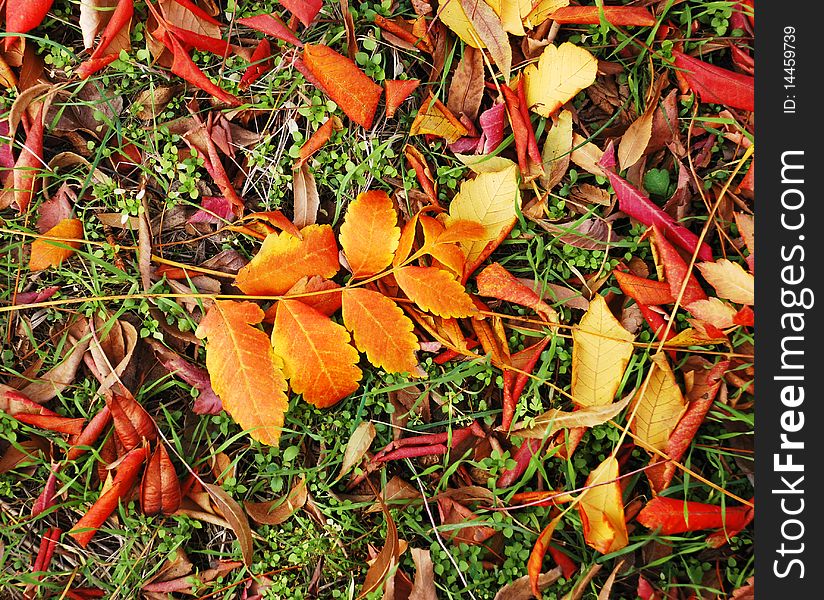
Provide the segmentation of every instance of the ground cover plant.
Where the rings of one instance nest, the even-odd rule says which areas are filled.
[[[751,1],[569,2],[565,0],[257,1],[5,0],[0,57],[0,192],[2,367],[0,409],[0,598],[438,598],[657,599],[752,598],[753,590],[754,217],[753,10]]]

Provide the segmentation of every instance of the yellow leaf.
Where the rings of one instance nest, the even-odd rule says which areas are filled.
[[[472,155],[455,153],[455,157],[477,174],[484,173],[492,173],[501,171],[515,164],[512,160],[498,156],[488,155]]]
[[[664,354],[660,352],[653,356],[649,380],[642,397],[640,389],[633,401],[634,418],[630,425],[632,431],[643,442],[663,452],[672,433],[687,407],[687,403],[676,381],[671,368]]]
[[[602,296],[596,294],[590,303],[589,308],[579,323],[573,327],[573,345],[571,389],[574,402],[579,406],[600,406],[611,404],[619,386],[633,350],[633,336],[621,326],[620,322],[613,316]]]
[[[418,112],[410,128],[410,135],[420,135],[429,134],[444,138],[450,144],[467,135],[468,131],[443,103],[430,94],[424,102]]]
[[[505,82],[509,81],[511,72],[512,52],[508,36],[498,16],[490,6],[483,0],[458,0],[461,4],[465,14],[472,25],[472,30],[482,42],[487,49],[494,63],[500,70],[504,77]]]
[[[702,262],[697,265],[703,276],[715,289],[719,297],[741,304],[754,305],[754,278],[752,274],[748,273],[738,264],[723,258],[713,262]]]
[[[532,9],[528,12],[524,18],[524,25],[529,28],[536,27],[546,21],[552,13],[559,9],[569,5],[569,0],[537,0]]]
[[[558,115],[552,127],[547,134],[542,154],[542,160],[544,168],[544,174],[540,176],[540,181],[545,190],[549,191],[562,180],[568,169],[573,142],[572,121],[572,112],[563,109]]]
[[[485,47],[466,14],[459,0],[438,0],[438,10],[437,14],[440,21],[455,33],[463,42],[472,47],[481,49]]]
[[[451,202],[449,209],[450,221],[460,219],[480,223],[486,228],[486,235],[481,239],[462,241],[461,246],[466,254],[468,265],[475,265],[489,244],[509,232],[517,219],[516,207],[520,209],[520,192],[518,186],[518,167],[514,163],[502,170],[497,172],[479,174],[475,179],[464,181],[461,185],[460,191]]]
[[[451,275],[447,271],[432,267],[408,266],[395,270],[395,278],[399,286],[410,299],[422,309],[442,317],[452,317],[459,318],[469,316],[476,311],[474,304],[462,285]]]
[[[692,315],[720,329],[724,329],[734,326],[733,320],[737,312],[732,306],[715,297],[711,297],[705,300],[697,300],[689,304],[686,308]]]
[[[353,274],[357,278],[375,275],[390,265],[400,238],[400,230],[397,226],[397,217],[392,201],[385,192],[376,190],[360,194],[349,206],[340,231],[340,243]]]
[[[279,295],[286,292],[303,277],[319,276],[328,279],[335,275],[339,268],[338,250],[333,231],[329,225],[311,225],[301,230],[302,239],[285,232],[271,234],[266,237],[260,250],[250,263],[240,270],[234,284],[248,295]]]
[[[638,162],[643,155],[648,145],[651,138],[654,113],[654,110],[648,110],[643,114],[629,126],[623,135],[619,144],[617,154],[621,170],[629,168]],[[652,105],[652,109],[657,108],[657,105]]]
[[[414,352],[418,349],[417,339],[413,332],[414,325],[393,300],[375,291],[359,288],[345,288],[342,293],[342,313],[344,324],[352,332],[356,347],[364,353],[372,364],[391,373],[415,373],[417,369],[417,360]]]
[[[29,270],[38,271],[59,265],[74,254],[75,250],[80,247],[80,240],[83,235],[83,223],[78,219],[63,219],[46,232],[44,236],[55,238],[61,238],[52,240],[39,238],[32,242],[29,263]]]
[[[579,512],[582,522],[585,539],[588,545],[603,554],[614,552],[626,546],[628,539],[620,486],[617,479],[619,475],[619,466],[616,459],[610,456],[590,473],[585,484],[588,488],[582,493],[579,505]]]
[[[604,154],[598,147],[576,132],[573,136],[573,149],[570,157],[572,162],[589,173],[606,178],[608,176],[598,164]]]
[[[195,334],[201,339],[206,338],[206,363],[212,387],[221,400],[224,408],[243,429],[248,430],[251,437],[265,444],[277,445],[288,404],[285,379],[266,334],[252,325],[262,322],[264,313],[257,305],[249,302],[239,302],[216,300],[198,326]]]
[[[603,406],[595,406],[584,408],[571,412],[566,412],[559,409],[551,409],[529,421],[529,427],[522,427],[511,432],[510,436],[516,436],[541,439],[550,436],[561,429],[580,427],[593,427],[604,423],[615,417],[627,406],[632,398],[628,397],[624,400]]]
[[[597,72],[597,60],[588,51],[569,42],[565,42],[558,47],[552,44],[546,47],[540,57],[537,64],[528,65],[524,71],[527,103],[530,108],[542,116],[548,117],[565,103],[570,100],[582,90],[594,83]]]
[[[272,344],[275,353],[284,362],[284,372],[295,392],[302,394],[305,400],[321,408],[330,407],[356,390],[363,373],[357,366],[358,353],[350,344],[350,336],[346,329],[321,313],[297,300],[281,300],[278,304],[272,336]]]

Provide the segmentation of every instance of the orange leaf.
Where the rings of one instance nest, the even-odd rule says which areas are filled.
[[[419,85],[420,81],[415,78],[410,80],[385,80],[384,84],[386,91],[386,116],[391,119],[394,116],[397,109],[412,93]]]
[[[324,278],[331,278],[338,272],[339,266],[337,243],[330,225],[310,225],[301,230],[302,240],[286,232],[268,235],[258,253],[251,262],[238,272],[235,285],[245,293],[251,295],[280,295],[287,291],[303,277],[319,275]]]
[[[348,58],[341,55],[325,45],[306,44],[304,48],[303,61],[306,67],[316,78],[333,101],[338,104],[348,117],[367,129],[371,128],[380,97],[383,91],[381,87],[376,84]]]
[[[155,449],[144,472],[141,487],[141,498],[140,502],[142,511],[149,516],[161,512],[165,515],[169,515],[175,512],[181,503],[181,492],[179,480],[164,444],[160,443]]]
[[[340,229],[340,242],[354,277],[358,278],[367,277],[378,273],[390,265],[400,238],[400,230],[397,226],[397,217],[391,200],[385,192],[376,190],[359,194],[355,200],[350,204]]]
[[[697,300],[704,300],[708,298],[700,285],[693,272],[689,271],[687,264],[671,243],[667,240],[658,226],[654,225],[653,230],[654,249],[657,250],[657,258],[665,270],[665,278],[669,285],[674,298],[678,297],[685,278],[688,280],[681,299],[681,306],[687,306]]]
[[[140,468],[145,460],[147,453],[147,448],[139,447],[128,452],[120,463],[111,485],[98,499],[85,515],[79,520],[68,534],[74,538],[80,546],[85,548],[98,529],[117,507],[120,500],[128,493],[135,481]]]
[[[410,135],[420,135],[429,134],[444,138],[450,144],[468,134],[467,129],[444,104],[430,93],[419,110],[410,128]]]
[[[599,552],[605,554],[616,551],[626,546],[628,539],[620,486],[617,480],[619,473],[619,466],[615,457],[609,457],[591,472],[586,481],[587,488],[582,494],[579,506],[579,511],[583,526],[584,536],[587,544]]]
[[[600,24],[600,11],[603,10],[606,21],[613,25],[624,26],[654,26],[656,22],[655,17],[646,9],[642,7],[614,6],[567,6],[554,11],[549,17],[560,24]]]
[[[478,295],[487,296],[510,302],[531,308],[548,321],[558,323],[558,316],[554,309],[542,301],[540,297],[531,289],[521,283],[510,273],[498,263],[492,263],[477,275],[476,279],[478,286]]]
[[[306,162],[321,148],[327,143],[334,131],[339,131],[343,129],[343,124],[337,117],[333,116],[323,123],[299,149],[299,157],[292,169],[297,170]]]
[[[53,266],[57,266],[74,254],[75,249],[80,247],[80,240],[83,235],[83,223],[78,219],[64,219],[47,231],[44,235],[48,237],[59,238],[66,241],[43,239],[37,239],[32,243],[29,267],[31,271],[40,271]]]
[[[153,419],[143,407],[129,392],[122,395],[118,394],[105,394],[106,404],[111,412],[116,434],[124,448],[129,451],[143,444],[144,439],[150,442],[155,440],[157,436],[156,426]]]
[[[474,304],[462,285],[445,270],[431,267],[406,266],[395,271],[395,278],[399,286],[409,298],[422,309],[442,317],[466,317],[476,312]]]
[[[542,530],[530,554],[527,564],[527,569],[532,593],[536,598],[541,599],[542,595],[539,582],[544,557],[547,551],[555,529],[560,521],[562,515],[558,515]]]
[[[684,500],[676,498],[658,496],[646,504],[637,517],[637,521],[649,529],[661,528],[661,534],[669,535],[705,529],[725,528],[729,531],[740,530],[748,519],[748,513],[753,509],[747,506],[722,506]]]
[[[628,296],[634,299],[638,304],[642,304],[648,306],[652,305],[654,306],[673,303],[675,300],[669,284],[666,282],[661,282],[640,277],[631,273],[615,270],[613,273],[622,291]]]
[[[252,302],[238,302],[217,300],[200,323],[195,334],[201,339],[206,338],[206,363],[213,389],[220,398],[226,411],[255,439],[265,444],[277,445],[288,404],[284,377],[266,334],[253,326],[261,322],[265,313]]]
[[[275,354],[283,360],[285,374],[295,392],[302,394],[305,400],[321,408],[333,405],[357,389],[363,372],[356,366],[359,354],[349,343],[350,337],[346,329],[321,313],[297,300],[281,300],[278,305],[272,337]]]
[[[286,292],[286,297],[293,297],[327,316],[331,316],[341,308],[341,299],[340,286],[333,281],[327,280],[317,276],[305,277],[300,280]],[[263,322],[274,323],[277,308],[277,304],[273,304],[266,312]],[[338,290],[333,292],[330,290]]]
[[[375,291],[360,288],[344,289],[342,296],[342,312],[344,323],[352,333],[357,348],[364,353],[372,364],[393,373],[414,373],[417,369],[417,360],[414,353],[418,348],[417,339],[413,332],[414,325],[393,300]]]

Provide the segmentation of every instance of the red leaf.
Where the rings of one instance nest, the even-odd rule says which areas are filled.
[[[527,111],[525,118],[521,102],[517,94],[505,84],[501,86],[503,92],[509,118],[515,140],[518,165],[525,182],[537,178],[543,171],[542,162]],[[519,92],[523,87],[523,77],[519,82]],[[537,152],[538,161],[534,160]]]
[[[322,7],[322,0],[279,0],[281,5],[288,9],[306,28],[310,25],[319,12]]]
[[[754,311],[748,306],[743,306],[735,315],[733,318],[733,322],[738,325],[750,327],[754,326]]]
[[[660,305],[673,303],[675,299],[670,289],[670,285],[664,281],[657,281],[639,277],[631,273],[615,270],[613,273],[622,291],[628,296],[635,300],[639,304],[656,306]]]
[[[539,314],[545,321],[557,322],[558,318],[555,310],[549,306],[531,289],[521,283],[510,273],[498,263],[492,263],[477,275],[478,295],[492,297],[531,308]]]
[[[701,287],[693,272],[688,269],[688,265],[677,251],[665,238],[658,226],[653,225],[653,240],[657,250],[658,258],[665,271],[665,277],[673,297],[677,299],[686,278],[687,282],[681,300],[681,306],[688,308],[691,303],[698,300],[706,300],[707,296]]]
[[[92,59],[96,59],[101,58],[111,43],[118,35],[124,27],[128,27],[133,16],[134,10],[133,0],[119,0],[117,5],[100,38],[97,46],[91,56]]]
[[[111,412],[108,406],[104,405],[85,427],[81,433],[76,438],[72,440],[72,446],[68,451],[67,456],[67,460],[71,462],[80,456],[86,451],[85,446],[91,446],[100,436],[111,420]]]
[[[150,459],[144,472],[141,487],[141,508],[146,515],[153,515],[159,513],[169,515],[175,512],[181,503],[181,492],[179,480],[164,444],[160,443],[156,447]]]
[[[321,84],[324,90],[349,118],[367,129],[371,128],[380,97],[383,91],[381,87],[376,84],[350,59],[339,54],[327,46],[307,44],[304,48],[303,60],[305,65]]]
[[[183,43],[200,51],[209,52],[221,57],[226,57],[231,53],[232,49],[231,45],[228,41],[186,29],[169,23],[164,25],[173,36]]]
[[[139,447],[128,452],[124,457],[117,468],[116,474],[109,489],[103,493],[85,515],[79,520],[68,534],[74,538],[81,547],[85,548],[98,529],[117,507],[118,503],[130,490],[137,478],[139,470],[146,458],[147,452],[146,447]]]
[[[34,518],[49,508],[55,505],[55,500],[57,479],[56,475],[57,471],[55,469],[56,465],[52,465],[51,470],[43,490],[34,503],[32,509],[31,516]]]
[[[25,144],[21,150],[13,169],[14,199],[20,213],[25,213],[32,199],[39,188],[40,181],[37,174],[44,168],[43,155],[43,117],[42,113],[43,107],[42,102],[38,107],[36,113],[32,115],[31,124],[27,133]]]
[[[549,546],[548,550],[552,558],[561,568],[564,579],[570,580],[570,579],[578,569],[578,565],[564,552],[552,546]]]
[[[76,71],[76,73],[80,79],[85,79],[100,70],[104,68],[116,60],[118,56],[114,54],[95,59],[90,59],[81,64]]]
[[[397,109],[412,93],[419,85],[420,81],[416,79],[408,80],[385,80],[384,84],[386,92],[386,116],[391,119],[394,116]]]
[[[541,532],[530,554],[527,564],[527,569],[530,582],[530,586],[533,594],[538,599],[542,598],[541,590],[538,582],[541,571],[543,560],[548,548],[555,529],[560,521],[560,516],[553,519]]]
[[[298,47],[303,47],[303,44],[283,22],[280,18],[273,14],[263,14],[254,16],[238,19],[238,23],[272,36],[280,40],[288,42]]]
[[[242,103],[239,99],[225,91],[211,81],[195,64],[174,36],[166,34],[164,42],[173,54],[173,63],[171,68],[172,72],[193,85],[210,94],[219,100],[231,106],[238,106]]]
[[[17,420],[31,426],[59,433],[71,435],[78,435],[83,431],[84,421],[82,418],[72,418],[57,416],[38,414],[31,414],[23,413],[14,415]]]
[[[299,156],[292,169],[297,170],[328,142],[334,131],[342,129],[342,123],[335,117],[331,117],[324,122],[299,149]]]
[[[11,34],[16,33],[25,33],[37,27],[44,19],[52,5],[53,0],[8,0],[6,3],[6,31]],[[9,42],[12,38],[7,41],[7,49],[9,46]]]
[[[211,196],[203,196],[201,203],[201,208],[187,220],[187,223],[219,223],[223,220],[231,220],[234,214],[231,202],[224,197],[220,196],[215,197]]]
[[[638,189],[610,170],[605,170],[618,199],[620,210],[629,216],[649,226],[656,225],[662,228],[665,234],[674,244],[692,254],[695,250],[699,240],[698,236],[679,224]],[[704,242],[700,247],[698,258],[704,261],[712,261],[712,253],[709,245]],[[615,156],[610,148],[603,157]],[[606,166],[608,162],[601,165]]]
[[[48,571],[49,566],[58,541],[63,531],[56,527],[50,527],[45,533],[41,539],[37,555],[32,565],[32,572],[43,572]]]
[[[525,439],[512,458],[515,460],[516,464],[513,468],[503,470],[496,483],[496,487],[501,488],[506,488],[514,484],[525,472],[531,460],[539,454],[541,443],[541,439]]]
[[[222,27],[223,25],[199,6],[190,0],[174,0],[175,3],[183,7],[197,17],[198,20],[202,20],[215,26]]]
[[[134,398],[131,394],[124,395],[114,394],[107,394],[105,398],[112,415],[116,434],[126,450],[130,451],[142,444],[143,440],[154,441],[157,436],[155,423],[149,414]]]
[[[506,104],[497,104],[485,111],[479,117],[479,122],[482,132],[479,144],[479,154],[488,154],[496,149],[502,142],[504,138],[504,131],[506,108]]]
[[[239,89],[244,90],[248,89],[251,84],[272,68],[270,57],[272,56],[271,46],[268,40],[264,38],[259,43],[255,49],[250,59],[250,64],[245,71],[242,77],[239,85]]]
[[[749,111],[754,111],[754,78],[712,65],[677,51],[673,51],[676,67],[683,70],[683,75],[693,91],[699,95],[701,102],[720,104]]]
[[[611,24],[618,26],[654,26],[656,22],[655,18],[647,9],[640,7],[614,6],[603,6],[605,19]],[[599,7],[595,6],[567,6],[557,10],[550,15],[551,19],[560,24],[583,24],[596,25],[600,24]]]
[[[748,519],[751,508],[747,506],[724,507],[674,498],[658,496],[646,504],[637,517],[637,521],[649,529],[656,529],[661,528],[661,534],[666,535],[709,529],[724,528],[728,531],[733,530],[740,530]]]

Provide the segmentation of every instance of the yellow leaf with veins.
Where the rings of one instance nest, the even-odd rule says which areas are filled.
[[[586,50],[569,42],[565,42],[559,46],[550,45],[545,48],[537,63],[528,65],[524,71],[527,105],[541,116],[548,117],[584,89],[594,83],[597,72],[597,61],[593,55]]]
[[[645,390],[641,389],[633,400],[634,417],[630,425],[631,430],[643,442],[663,452],[672,433],[687,407],[687,403],[676,381],[672,370],[664,354],[659,352],[652,357],[651,373]]]
[[[626,546],[628,541],[628,536],[622,500],[621,488],[618,482],[619,466],[616,459],[610,456],[590,473],[585,484],[587,488],[582,494],[579,504],[579,513],[582,521],[584,536],[587,544],[602,554],[614,552]]]

